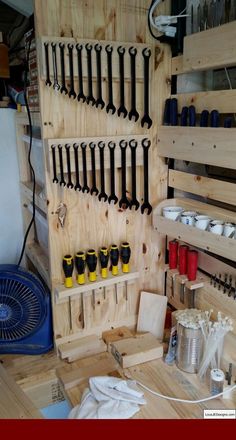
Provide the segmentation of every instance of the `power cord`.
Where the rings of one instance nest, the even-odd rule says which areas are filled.
[[[33,208],[32,217],[27,229],[25,233],[24,239],[20,256],[19,260],[17,265],[20,266],[25,250],[27,239],[31,228],[34,222],[35,218],[35,191],[36,189],[35,172],[31,162],[32,139],[33,139],[31,114],[28,102],[27,95],[27,75],[29,68],[29,61],[30,49],[33,36],[32,32],[29,38],[27,51],[26,56],[26,63],[24,75],[24,98],[28,117],[29,123],[29,134],[30,138],[28,156],[27,158],[32,176],[33,185],[32,204]]]
[[[177,29],[175,26],[171,26],[172,24],[176,24],[179,18],[187,17],[189,15],[183,14],[186,10],[186,8],[177,15],[169,16],[171,15],[161,15],[154,18],[153,19],[153,14],[156,7],[160,4],[161,0],[154,0],[151,5],[148,12],[148,23],[149,29],[153,37],[158,40],[161,41],[161,37],[157,37],[157,36],[153,34],[152,29],[153,28],[157,29],[160,32],[165,36],[171,39],[173,39],[176,35]]]
[[[152,394],[158,397],[173,401],[184,403],[196,404],[205,402],[217,398],[230,391],[231,391],[236,388],[236,384],[231,387],[227,387],[224,391],[215,395],[212,395],[208,397],[197,400],[189,400],[172,397],[163,395],[159,393],[154,391],[140,382],[135,380],[136,384],[150,392]]]
[[[182,403],[198,404],[201,403],[217,398],[230,391],[231,391],[236,388],[236,384],[231,387],[228,387],[223,391],[215,395],[208,396],[208,397],[196,400],[192,400],[182,399],[164,395],[153,390],[148,387],[142,383],[136,380],[128,373],[124,373],[124,376],[128,379],[133,381],[138,385],[147,391],[156,396],[164,399]]]

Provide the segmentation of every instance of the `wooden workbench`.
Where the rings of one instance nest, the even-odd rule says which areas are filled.
[[[101,360],[105,355],[104,353],[69,364],[59,359],[55,353],[51,352],[41,356],[19,356],[7,355],[1,356],[0,360],[5,368],[30,397],[33,402],[39,407],[46,406],[49,402],[48,398],[52,384],[56,385],[56,370],[63,368],[69,371],[72,368],[78,368],[94,364],[96,360]],[[209,396],[209,391],[208,387],[199,381],[197,375],[183,372],[175,366],[167,366],[162,359],[156,360],[125,369],[124,372],[135,380],[139,381],[153,390],[169,396],[193,400],[203,398]],[[169,401],[155,396],[144,390],[144,394],[147,404],[141,407],[139,412],[133,417],[136,419],[199,419],[203,418],[203,409],[236,409],[236,389],[232,394],[234,400],[217,399],[199,404],[191,404]],[[79,404],[82,392],[88,384],[87,379],[79,385],[67,390],[62,391],[72,406]],[[118,375],[123,376],[123,370],[117,366]],[[42,401],[45,395],[45,402]]]
[[[176,397],[189,400],[196,400],[209,396],[209,389],[206,384],[200,382],[196,374],[189,374],[182,371],[174,365],[170,366],[164,363],[163,359],[159,359],[122,370],[118,368],[120,375],[124,377],[123,373],[142,383],[151,389],[167,396]],[[133,417],[136,419],[201,419],[204,415],[204,409],[236,409],[236,389],[232,394],[234,401],[221,398],[198,404],[190,404],[171,401],[155,396],[149,392],[140,387],[148,404],[140,406],[140,411]],[[72,406],[79,404],[83,390],[88,385],[88,381],[84,381],[83,383],[73,388],[66,390],[65,394]],[[78,361],[76,366],[83,365],[83,361],[80,361],[80,365]]]

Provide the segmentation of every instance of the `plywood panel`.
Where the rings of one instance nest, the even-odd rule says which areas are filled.
[[[167,168],[163,159],[159,158],[154,147],[156,133],[162,118],[162,112],[165,100],[170,94],[170,85],[171,55],[169,47],[157,44],[150,36],[147,25],[148,0],[130,1],[101,0],[99,4],[93,0],[81,0],[76,3],[72,0],[48,0],[45,5],[44,0],[35,0],[36,37],[66,37],[133,43],[149,44],[152,49],[153,61],[150,73],[150,108],[153,124],[150,130],[141,127],[140,122],[136,123],[110,115],[103,111],[64,97],[54,91],[45,87],[44,81],[40,80],[40,105],[42,120],[42,139],[112,136],[150,136],[152,143],[149,158],[149,170],[150,182],[149,186],[150,200],[153,206],[166,196],[167,184]],[[86,194],[79,194],[52,184],[50,174],[46,174],[46,188],[48,204],[49,239],[49,259],[51,278],[53,287],[64,280],[61,265],[62,256],[68,253],[74,254],[79,250],[86,250],[91,247],[98,250],[101,245],[109,246],[113,243],[119,244],[127,239],[131,246],[131,269],[138,267],[140,274],[140,279],[128,302],[121,300],[118,305],[110,299],[107,305],[110,310],[106,311],[104,320],[99,307],[94,315],[91,301],[87,297],[87,313],[88,331],[92,330],[93,324],[98,329],[109,329],[114,321],[119,326],[137,320],[137,308],[139,292],[143,287],[155,291],[161,290],[163,279],[161,271],[161,263],[164,259],[164,241],[162,236],[154,238],[151,221],[151,216],[143,215],[139,212],[125,211],[117,206],[107,205]],[[72,332],[68,320],[68,303],[57,305],[53,300],[55,336],[58,341],[62,338],[64,342],[75,335],[87,336],[74,323]],[[60,201],[67,205],[67,214],[64,229],[60,226],[56,212]],[[143,170],[137,170],[137,196],[143,197]],[[137,101],[139,108],[143,108],[143,88],[141,82],[137,86]],[[117,103],[119,96],[119,83],[115,81],[113,89],[114,99]],[[169,12],[169,1],[160,5],[160,12]],[[117,192],[121,187],[120,170],[116,171]],[[129,87],[126,83],[125,90],[127,102],[130,101]],[[127,178],[127,195],[130,196],[130,174]],[[109,192],[109,174],[106,172],[106,187]],[[106,98],[107,81],[104,77],[104,93]],[[73,312],[76,317],[76,301]]]

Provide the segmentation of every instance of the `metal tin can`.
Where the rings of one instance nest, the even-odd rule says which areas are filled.
[[[193,373],[197,373],[202,358],[203,348],[203,337],[201,329],[195,329],[184,327],[182,324],[178,323],[177,328],[177,343],[176,364],[180,369],[186,372]]]

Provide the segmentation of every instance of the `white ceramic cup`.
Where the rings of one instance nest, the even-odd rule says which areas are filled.
[[[236,229],[236,225],[232,223],[227,222],[224,224],[223,235],[224,236],[230,238],[234,238],[235,236]]]
[[[207,229],[209,224],[211,220],[211,218],[209,216],[205,215],[198,215],[194,217],[195,223],[195,227],[202,230],[206,230]]]
[[[195,223],[195,217],[197,216],[197,212],[191,211],[185,211],[181,213],[180,220],[182,224],[193,226]]]
[[[222,235],[224,227],[224,222],[220,220],[211,220],[208,227],[209,232],[219,235]]]
[[[183,208],[178,206],[166,206],[168,207],[163,207],[162,212],[163,210],[163,216],[166,218],[173,220],[178,221],[182,212],[183,212]]]

